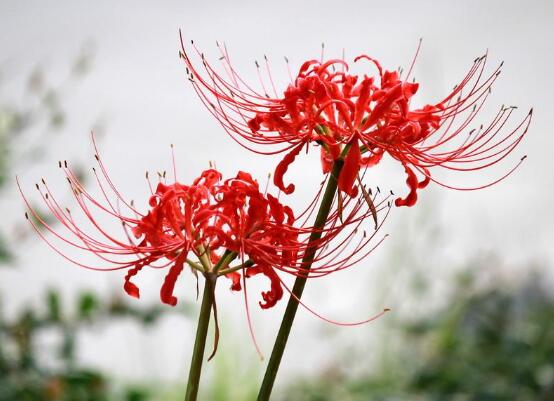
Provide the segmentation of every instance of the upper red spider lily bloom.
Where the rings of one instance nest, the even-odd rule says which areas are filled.
[[[283,297],[283,287],[278,272],[296,275],[308,275],[300,261],[307,248],[307,238],[314,228],[300,225],[292,210],[270,194],[260,192],[259,184],[248,173],[241,171],[234,178],[223,180],[221,174],[213,168],[206,170],[189,185],[165,182],[165,172],[154,190],[148,181],[152,193],[148,201],[148,210],[144,213],[139,212],[134,203],[126,201],[113,184],[97,152],[96,157],[100,171],[93,169],[102,199],[97,199],[86,189],[66,162],[58,163],[69,183],[73,197],[83,215],[78,217],[56,199],[44,179],[36,186],[46,207],[60,225],[54,228],[32,205],[19,187],[28,210],[27,217],[38,235],[54,250],[68,260],[87,269],[106,271],[127,269],[123,289],[131,296],[139,298],[139,289],[131,280],[145,266],[168,269],[160,294],[162,302],[174,306],[178,302],[172,291],[186,263],[196,275],[198,271],[212,279],[224,275],[232,280],[231,289],[238,291],[246,284],[245,279],[263,273],[270,281],[270,289],[262,294],[261,308],[273,307]],[[352,245],[361,224],[368,212],[363,202],[346,201],[340,213],[332,214],[323,229],[323,235],[318,245],[317,261],[322,265],[308,273],[312,276],[321,276],[347,267],[370,252],[368,245],[375,233]],[[83,263],[70,256],[58,243],[96,256],[101,261],[100,266]],[[99,219],[100,215],[113,219],[123,228],[120,236],[111,233]],[[322,191],[298,218],[307,220]],[[386,198],[375,206],[379,211],[385,209]],[[234,259],[239,259],[239,264],[231,266]],[[41,226],[52,235],[47,237]],[[79,223],[84,216],[85,224]],[[347,247],[351,252],[345,254]]]
[[[368,63],[377,74],[353,75],[349,73],[349,65],[344,59],[308,60],[301,65],[295,78],[290,75],[290,84],[280,96],[274,84],[268,62],[265,56],[265,80],[256,61],[262,92],[256,91],[239,76],[232,65],[226,48],[219,46],[225,77],[214,68],[193,44],[194,51],[201,59],[205,70],[203,74],[198,70],[182,42],[181,57],[185,63],[190,81],[202,101],[230,135],[243,146],[258,153],[267,154],[287,152],[275,170],[274,184],[287,194],[294,192],[294,184],[284,185],[283,175],[302,149],[310,143],[317,143],[321,148],[322,169],[325,173],[329,172],[334,161],[344,158],[344,165],[338,179],[339,189],[351,196],[357,195],[356,179],[361,168],[375,166],[386,152],[402,164],[407,175],[408,195],[395,201],[396,206],[413,206],[417,199],[417,189],[426,187],[431,180],[451,189],[474,190],[495,184],[510,174],[519,163],[503,176],[487,184],[471,188],[458,188],[439,181],[431,176],[430,169],[436,167],[457,171],[476,171],[498,163],[513,151],[527,131],[533,110],[515,127],[508,127],[507,122],[515,108],[503,106],[488,124],[472,129],[471,125],[488,97],[492,85],[500,73],[500,66],[489,75],[484,74],[487,56],[477,58],[465,77],[440,102],[413,109],[410,104],[420,85],[408,81],[411,69],[404,78],[400,72],[385,70],[377,60],[364,55],[355,58],[354,63]],[[263,150],[256,145],[276,145],[277,149]]]

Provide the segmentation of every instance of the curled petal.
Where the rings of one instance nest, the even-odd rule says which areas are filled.
[[[272,216],[276,223],[281,224],[284,222],[286,215],[287,219],[287,224],[292,225],[295,220],[294,214],[291,208],[280,203],[278,199],[270,194],[267,194],[267,198],[270,208]]]
[[[183,269],[184,259],[184,252],[179,255],[169,272],[166,276],[160,292],[160,297],[162,302],[172,306],[175,306],[177,303],[177,298],[173,294],[174,287],[177,279]]]
[[[262,301],[258,302],[262,309],[267,309],[274,306],[283,296],[283,291],[280,280],[277,274],[270,266],[264,265],[260,265],[251,267],[246,270],[246,277],[248,278],[261,273],[267,277],[270,280],[271,286],[270,290],[266,292],[262,292],[263,303]]]
[[[140,291],[138,287],[133,283],[129,280],[134,276],[141,270],[144,265],[140,262],[136,264],[134,268],[128,270],[127,274],[125,277],[124,285],[124,289],[128,295],[136,298],[140,298]]]
[[[236,179],[239,180],[243,181],[256,187],[257,189],[258,185],[257,183],[249,172],[239,171],[237,174]]]
[[[237,272],[232,272],[225,275],[225,277],[226,277],[232,281],[231,287],[231,290],[235,291],[239,291],[242,289],[241,282],[241,275]]]
[[[421,189],[425,188],[430,182],[431,180],[431,176],[428,170],[429,169],[423,168],[424,174],[425,172],[425,177],[422,181],[418,182],[418,188]]]
[[[287,170],[290,165],[294,161],[296,157],[300,152],[304,145],[302,142],[300,145],[294,148],[291,152],[286,155],[283,159],[277,166],[275,170],[274,179],[274,184],[286,194],[290,194],[294,191],[295,187],[292,183],[285,187],[283,181],[283,177]]]
[[[404,165],[407,176],[406,182],[410,190],[409,194],[403,199],[398,197],[395,201],[395,204],[397,207],[402,206],[408,206],[408,207],[412,206],[416,203],[417,199],[417,188],[419,187],[419,183],[417,178],[415,174],[412,169],[411,169],[406,165]]]
[[[379,148],[374,151],[371,152],[373,153],[369,156],[362,158],[361,163],[363,166],[370,167],[377,165],[381,160],[384,154],[383,148]]]
[[[194,180],[193,185],[203,185],[207,187],[211,187],[212,186],[216,183],[221,180],[222,176],[220,172],[214,169],[209,169],[204,171],[203,171],[201,175],[196,179]]]
[[[359,60],[364,59],[369,61],[374,64],[377,68],[379,72],[379,75],[382,76],[383,74],[383,69],[380,63],[375,59],[368,56],[364,54],[364,55],[357,56],[354,60],[354,62],[358,62]]]

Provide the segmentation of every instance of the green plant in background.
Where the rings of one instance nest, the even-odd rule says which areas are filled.
[[[478,291],[470,287],[460,289],[459,301],[435,318],[408,327],[408,333],[417,341],[424,341],[426,352],[422,354],[426,363],[420,366],[412,381],[412,388],[418,392],[435,394],[438,401],[456,395],[461,399],[474,400],[554,400],[554,300],[537,276],[512,291],[499,287]]]
[[[282,399],[300,401],[324,401],[337,400],[348,401],[411,400],[440,401],[444,400],[471,401],[545,401],[554,399],[554,298],[537,274],[514,288],[509,288],[499,281],[487,288],[479,288],[474,277],[466,275],[459,280],[456,290],[442,310],[430,316],[413,321],[402,321],[395,324],[394,330],[400,337],[402,344],[397,352],[386,356],[385,364],[394,368],[384,370],[380,365],[373,374],[364,374],[354,379],[346,372],[339,370],[321,375],[317,381],[299,381],[291,386]],[[481,266],[472,266],[472,271],[478,271]]]
[[[81,367],[76,358],[77,335],[80,329],[105,321],[113,322],[115,319],[130,318],[146,326],[152,325],[169,311],[173,313],[188,314],[190,309],[187,305],[177,309],[171,309],[156,305],[146,308],[132,307],[118,297],[104,301],[92,292],[81,292],[69,313],[64,312],[59,293],[51,289],[46,294],[43,307],[39,309],[28,308],[12,319],[6,319],[0,311],[0,401],[40,401],[44,400],[61,401],[101,401],[116,400],[139,401],[150,399],[152,389],[141,385],[131,385],[118,391],[113,388],[112,382],[107,374],[96,370]],[[57,333],[58,343],[55,347],[44,349],[38,347],[37,342],[45,331]]]
[[[7,78],[21,80],[4,71],[8,68],[0,66],[0,192],[4,189],[16,171],[22,172],[31,165],[42,160],[44,156],[50,149],[51,139],[61,132],[66,123],[66,113],[64,106],[66,99],[74,88],[90,71],[94,55],[94,47],[90,44],[82,47],[80,52],[70,65],[68,73],[63,81],[55,84],[51,83],[42,68],[38,66],[23,79],[26,83],[19,86],[26,88],[19,99],[11,98],[3,91]],[[8,239],[16,236],[11,230],[4,227],[0,232],[0,264],[7,263],[12,259]],[[101,121],[94,124],[101,130]]]

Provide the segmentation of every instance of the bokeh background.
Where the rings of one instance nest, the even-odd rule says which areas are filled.
[[[123,194],[140,201],[149,193],[143,172],[171,170],[170,144],[175,144],[179,180],[188,182],[213,160],[226,176],[246,168],[263,181],[279,158],[250,155],[228,138],[195,96],[178,57],[180,29],[214,60],[217,56],[216,40],[227,43],[236,67],[247,80],[257,83],[254,61],[269,57],[276,81],[286,85],[285,55],[296,68],[306,59],[319,57],[323,41],[327,57],[367,53],[392,69],[410,64],[420,36],[424,42],[413,74],[421,85],[417,98],[421,104],[439,99],[461,79],[475,58],[489,49],[490,68],[504,60],[504,66],[482,119],[484,123],[503,104],[520,106],[517,114],[522,120],[531,106],[535,112],[530,132],[508,163],[487,172],[487,176],[442,175],[444,179],[466,187],[499,175],[525,154],[529,158],[508,180],[480,192],[457,192],[429,186],[414,208],[395,209],[383,229],[391,235],[372,257],[352,270],[308,284],[304,301],[329,318],[358,320],[389,306],[393,311],[375,323],[355,328],[334,327],[301,310],[279,374],[276,400],[554,400],[554,310],[552,269],[554,258],[554,170],[551,165],[552,127],[554,3],[547,1],[509,1],[332,2],[328,1],[232,2],[170,1],[166,2],[0,1],[0,400],[181,400],[191,352],[197,309],[195,282],[191,275],[182,275],[176,291],[181,303],[174,309],[160,305],[157,298],[163,272],[146,271],[137,278],[143,297],[138,301],[123,297],[123,273],[88,272],[64,262],[28,229],[14,178],[16,173],[31,196],[36,181],[45,176],[62,198],[66,187],[57,167],[58,160],[70,160],[92,185],[93,152],[89,133],[94,129],[105,164]],[[222,284],[218,292],[223,339],[217,357],[206,366],[202,395],[205,400],[253,400],[265,366],[250,340],[241,294],[231,294]],[[285,305],[284,301],[268,312],[254,308],[254,323],[263,354],[268,355]],[[386,162],[368,175],[371,183],[400,194],[406,190],[402,170]],[[322,177],[315,159],[301,158],[290,171],[289,179],[302,183],[319,182]],[[301,204],[313,194],[313,185],[299,185],[291,203]],[[250,291],[253,307],[265,281],[254,281]]]

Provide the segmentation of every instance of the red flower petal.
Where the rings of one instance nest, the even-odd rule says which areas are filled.
[[[248,278],[261,273],[266,276],[270,280],[271,284],[270,290],[266,292],[262,292],[262,297],[264,302],[260,301],[259,304],[262,309],[267,309],[274,306],[283,296],[283,291],[280,280],[276,272],[269,266],[265,265],[261,266],[260,265],[251,267],[246,270],[246,277]]]
[[[295,187],[292,183],[285,187],[283,181],[283,177],[287,170],[290,164],[294,161],[296,157],[300,152],[304,145],[302,142],[300,145],[294,148],[291,152],[286,155],[283,159],[277,166],[275,170],[274,179],[274,184],[285,193],[290,194],[294,191]]]
[[[397,207],[402,206],[408,206],[408,207],[412,206],[416,203],[417,199],[417,190],[419,183],[415,174],[407,165],[404,165],[406,174],[408,175],[406,182],[410,190],[409,194],[403,199],[398,197],[395,201],[395,204]]]
[[[163,284],[160,291],[160,297],[162,302],[172,306],[175,306],[177,303],[177,298],[173,296],[173,292],[176,281],[180,274],[183,269],[184,260],[186,253],[182,252],[177,258],[171,268],[169,272],[166,276]]]
[[[138,287],[129,280],[134,276],[142,269],[143,265],[140,261],[139,263],[136,264],[134,268],[128,270],[127,274],[125,277],[124,285],[124,289],[128,295],[136,298],[140,298],[140,291]]]
[[[426,187],[430,182],[431,181],[431,177],[429,172],[428,169],[424,168],[423,168],[425,176],[425,178],[421,181],[418,184],[418,188],[422,189]]]
[[[349,144],[350,147],[344,161],[344,165],[340,173],[338,181],[338,188],[352,197],[356,196],[358,192],[357,188],[354,184],[360,168],[361,154],[356,135]]]
[[[241,284],[241,275],[237,272],[233,272],[225,275],[228,279],[232,280],[231,289],[231,290],[236,291],[240,291],[242,287]]]

